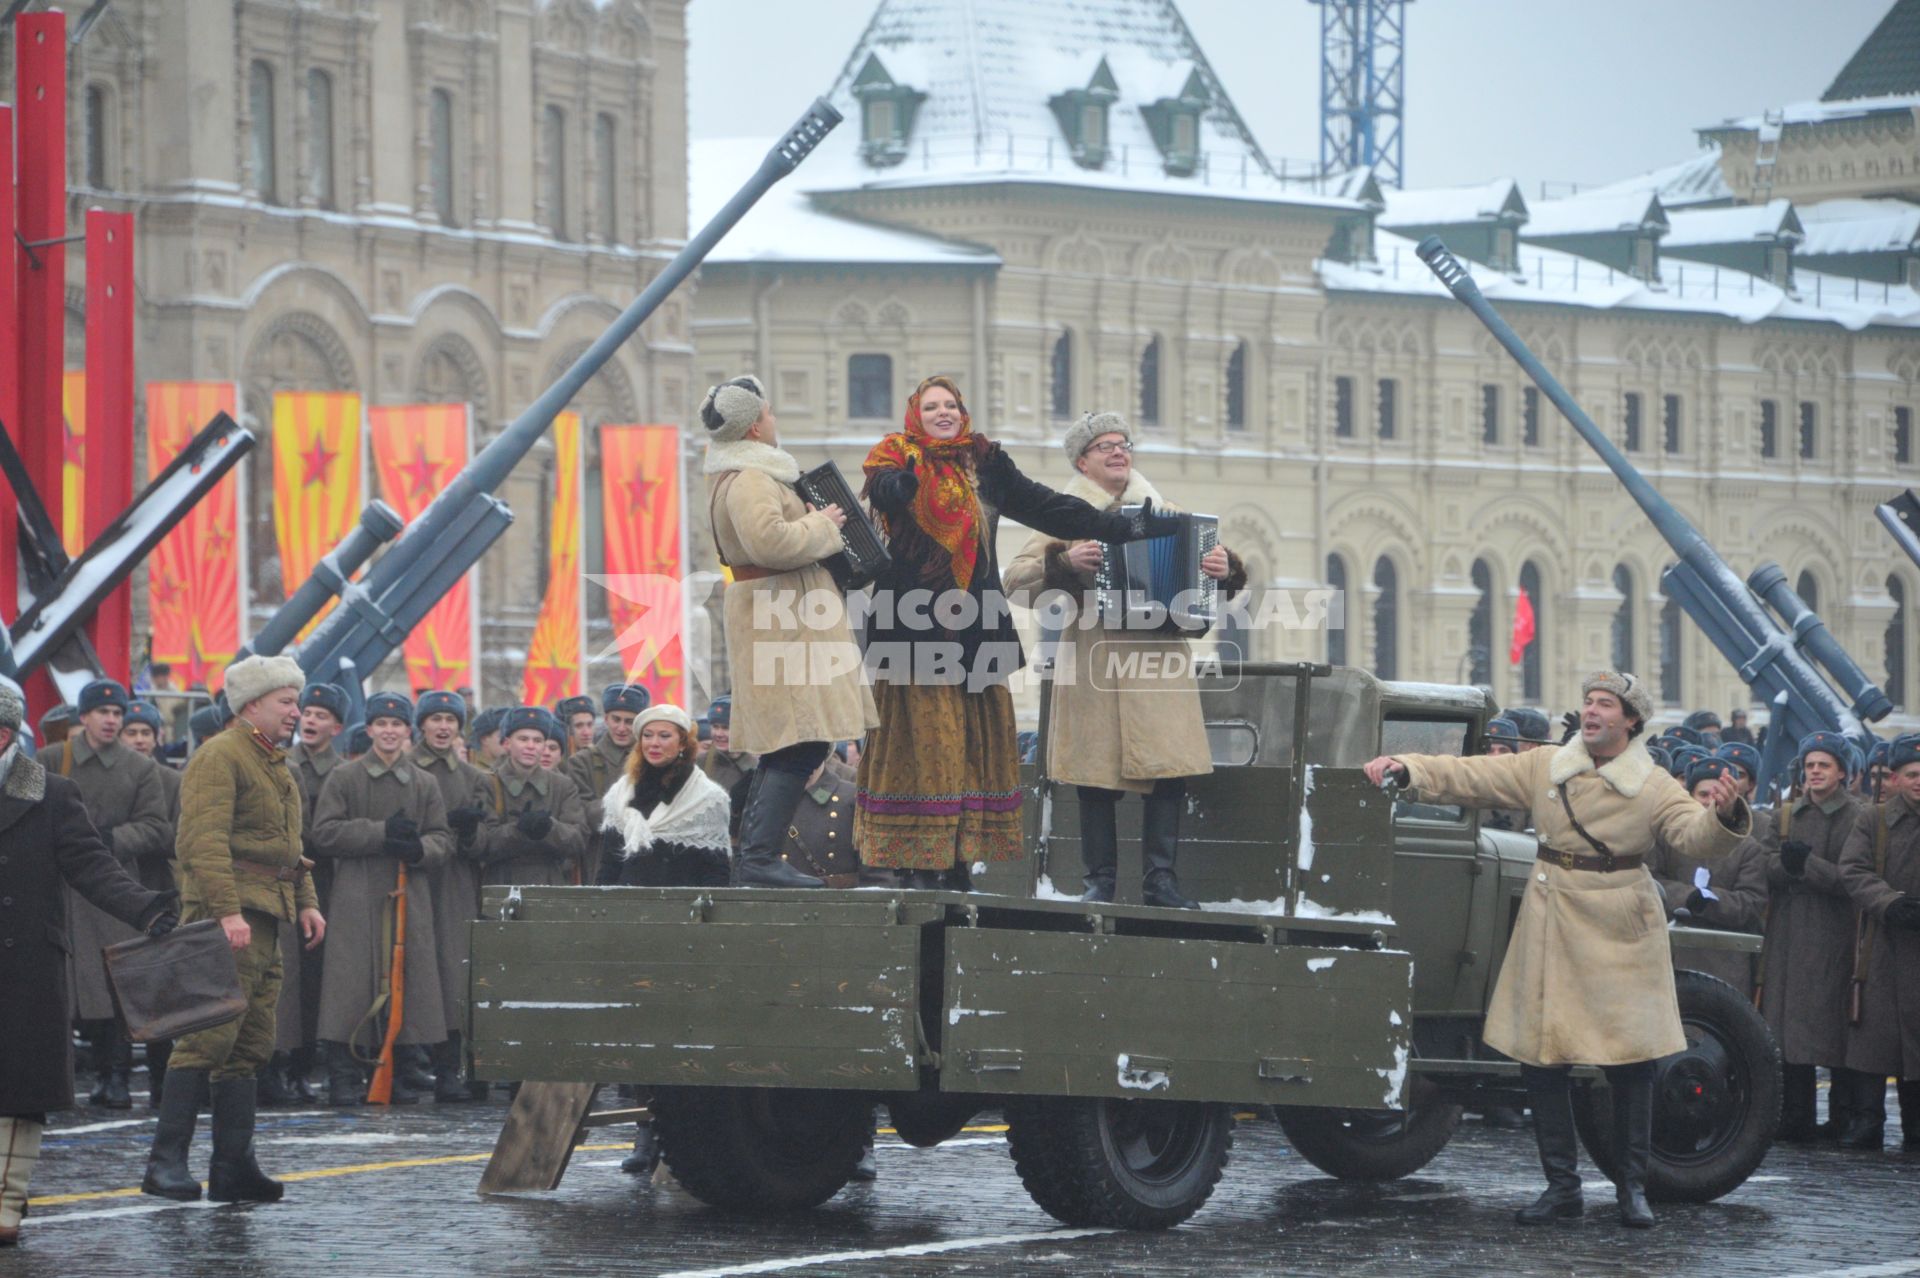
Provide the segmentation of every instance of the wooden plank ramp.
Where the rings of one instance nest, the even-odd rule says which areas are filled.
[[[557,1189],[562,1180],[573,1151],[592,1128],[648,1121],[651,1113],[643,1106],[593,1112],[592,1105],[600,1084],[584,1083],[524,1082],[518,1089],[478,1188],[480,1195]]]

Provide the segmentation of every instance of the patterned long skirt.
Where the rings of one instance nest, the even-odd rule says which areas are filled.
[[[1021,799],[1015,720],[1010,691],[1002,684],[971,693],[962,686],[874,682],[880,724],[870,734],[859,763],[854,835],[864,865],[902,869],[943,870],[965,862],[1013,860],[1023,855],[1019,810]]]

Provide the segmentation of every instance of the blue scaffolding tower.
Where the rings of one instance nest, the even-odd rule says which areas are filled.
[[[1405,0],[1309,0],[1321,8],[1321,70],[1319,163],[1324,174],[1372,166],[1381,185],[1397,187],[1403,185],[1403,148]]]

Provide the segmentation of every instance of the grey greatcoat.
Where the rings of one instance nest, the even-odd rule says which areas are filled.
[[[363,1023],[380,992],[383,974],[390,970],[392,938],[389,919],[401,861],[384,853],[386,819],[402,811],[418,824],[426,859],[408,869],[404,1016],[398,1042],[429,1045],[446,1039],[430,880],[435,868],[453,853],[453,843],[439,786],[403,754],[389,768],[372,754],[336,767],[322,788],[308,844],[309,850],[333,861],[334,879],[320,1000],[318,1038],[323,1041],[355,1042],[363,1051],[374,1046],[375,1025]]]
[[[173,834],[178,829],[182,775],[178,770],[156,759],[155,773],[161,783],[165,799],[165,808],[170,829],[170,835],[164,847],[139,857],[138,875],[144,886],[155,891],[165,892],[175,890],[176,886],[172,868],[173,849]]]
[[[1841,853],[1857,822],[1872,810],[1865,801],[1842,791],[1823,807],[1804,795],[1795,795],[1756,830],[1756,841],[1763,845],[1769,888],[1761,966],[1761,1010],[1780,1045],[1785,1064],[1834,1067],[1844,1065],[1847,1010],[1854,951],[1855,911],[1838,872]],[[1801,877],[1788,877],[1778,850],[1783,840],[1807,842],[1813,849]]]
[[[603,828],[603,797],[616,780],[624,774],[630,749],[615,745],[603,731],[586,750],[578,751],[563,761],[559,770],[575,784],[582,800],[587,830],[591,832],[587,846],[583,882],[598,882],[598,872],[603,856],[620,856],[621,846],[618,836]]]
[[[467,990],[466,968],[470,952],[470,922],[479,916],[480,867],[471,857],[471,842],[463,851],[457,830],[452,832],[454,852],[427,875],[432,896],[443,1010],[449,1030],[457,1030],[463,1022]],[[492,782],[489,774],[448,752],[439,752],[421,742],[412,752],[412,761],[437,783],[447,812],[462,808],[488,809],[492,800]]]
[[[561,886],[578,882],[588,835],[584,804],[575,784],[562,773],[538,768],[523,773],[508,759],[502,759],[490,778],[487,811],[474,847],[466,854],[481,864],[484,883]],[[548,812],[554,824],[539,841],[521,834],[517,827],[518,818],[527,811]]]
[[[290,1052],[316,1041],[318,1009],[326,943],[308,951],[297,927],[285,927],[279,930],[283,978],[276,1020],[276,1052]],[[287,762],[301,796],[303,855],[315,862],[311,877],[323,916],[331,920],[329,909],[334,866],[331,859],[319,857],[305,847],[305,838],[310,834],[321,788],[332,771],[345,761],[331,743],[316,752],[297,742],[287,750]]]
[[[1844,1064],[1847,1068],[1907,1080],[1920,1079],[1920,932],[1887,926],[1884,915],[1888,905],[1906,895],[1920,900],[1920,812],[1902,795],[1887,800],[1878,814],[1868,808],[1848,839],[1840,859],[1840,876],[1851,897],[1866,917],[1864,931],[1867,957],[1860,1023],[1848,1028]],[[1885,818],[1884,870],[1879,869],[1876,848],[1880,815]],[[1920,1130],[1920,1120],[1910,1115],[1903,1117],[1907,1137]]]
[[[42,747],[35,758],[50,772],[73,780],[88,816],[114,856],[129,873],[139,879],[141,859],[170,855],[174,835],[165,792],[154,761],[115,741],[97,752],[88,744],[83,731],[77,729],[64,743]],[[99,951],[104,947],[133,937],[139,933],[69,890],[68,909],[73,946],[73,1015],[83,1020],[106,1020],[116,1016]]]
[[[1664,894],[1667,915],[1670,921],[1687,902],[1695,887],[1696,870],[1706,867],[1714,900],[1705,900],[1686,922],[1688,926],[1758,934],[1767,900],[1765,851],[1756,839],[1745,839],[1719,864],[1680,852],[1664,838],[1657,838],[1646,865]],[[1681,956],[1685,967],[1724,980],[1750,1000],[1753,990],[1756,955],[1744,952],[1692,949]]]

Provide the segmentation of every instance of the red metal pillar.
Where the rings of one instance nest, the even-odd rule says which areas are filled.
[[[86,308],[86,374],[87,378],[84,492],[86,538],[91,544],[131,502],[134,461],[134,393],[133,215],[92,209],[85,216]],[[105,674],[128,685],[131,678],[131,583],[125,581],[103,601],[87,626]]]
[[[0,419],[18,449],[24,434],[19,411],[19,344],[18,279],[19,254],[15,248],[14,111],[10,105],[0,105]],[[0,481],[0,624],[9,624],[20,615],[18,570],[17,507],[12,487]]]

